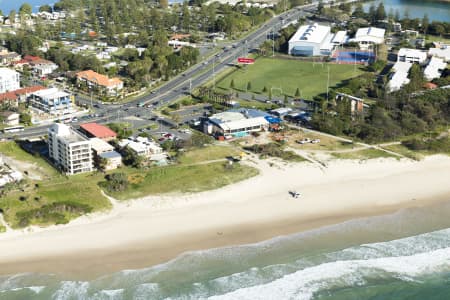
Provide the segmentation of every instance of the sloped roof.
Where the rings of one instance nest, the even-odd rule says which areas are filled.
[[[76,74],[77,78],[81,78],[88,81],[93,82],[94,82],[99,85],[108,87],[110,86],[114,86],[119,84],[123,82],[120,79],[116,78],[111,78],[111,79],[104,75],[97,73],[92,70],[87,70],[85,71],[79,72]]]
[[[80,125],[81,128],[95,137],[100,138],[116,137],[117,135],[114,131],[107,127],[96,123],[86,123]]]

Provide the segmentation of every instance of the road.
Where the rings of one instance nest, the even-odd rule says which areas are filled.
[[[217,54],[193,66],[183,73],[173,78],[165,84],[154,90],[151,94],[142,96],[122,105],[106,105],[96,102],[95,106],[95,115],[79,121],[104,123],[121,117],[134,116],[137,114],[144,114],[149,118],[153,108],[167,104],[188,93],[190,89],[198,87],[211,80],[215,80],[216,74],[221,72],[227,68],[232,67],[236,62],[238,57],[247,55],[251,49],[257,48],[267,39],[267,35],[271,32],[277,32],[286,24],[306,15],[305,9],[310,9],[318,4],[310,4],[300,7],[294,8],[274,17],[265,23],[260,27],[245,37],[233,43],[233,47],[223,49]],[[9,137],[17,135],[23,138],[27,138],[45,135],[50,125],[44,125],[37,127],[27,128],[19,134],[0,134],[0,138]],[[139,103],[144,103],[152,108],[137,107]],[[81,100],[90,104],[90,99]]]

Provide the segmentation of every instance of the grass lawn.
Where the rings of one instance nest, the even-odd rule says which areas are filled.
[[[378,149],[363,149],[365,150],[361,150],[350,152],[336,153],[332,153],[333,156],[339,159],[366,159],[385,158],[389,157],[398,158],[398,157]]]
[[[294,96],[297,88],[300,89],[302,98],[310,99],[314,96],[326,92],[327,82],[327,68],[330,67],[330,88],[345,80],[357,76],[363,72],[358,66],[355,70],[353,65],[324,64],[322,65],[302,61],[283,59],[259,58],[254,64],[242,69],[237,70],[220,81],[217,86],[225,90],[229,90],[232,79],[236,90],[246,91],[247,82],[251,82],[251,87],[250,91],[256,93],[261,93],[265,85],[269,91],[273,87],[273,97],[281,93],[274,88],[281,88],[284,94]]]
[[[266,103],[258,101],[252,101],[239,99],[237,100],[242,108],[252,108],[266,111],[277,107],[279,107],[271,103]]]
[[[183,164],[192,164],[200,162],[214,160],[223,159],[229,156],[234,156],[238,155],[242,152],[235,148],[230,146],[225,145],[221,146],[215,145],[208,146],[187,151],[178,157],[178,161]]]
[[[219,188],[254,176],[258,174],[258,170],[254,168],[238,164],[234,164],[230,169],[226,168],[224,161],[215,163],[196,165],[178,165],[163,167],[152,168],[146,172],[129,170],[128,175],[132,182],[125,191],[111,193],[112,196],[122,200],[141,197],[148,195],[175,192],[197,192]]]
[[[23,191],[14,191],[9,193],[0,200],[0,206],[3,210],[5,219],[13,228],[19,227],[19,219],[16,214],[21,213],[28,212],[35,209],[41,209],[47,205],[54,203],[68,202],[83,205],[89,206],[92,211],[96,211],[106,209],[110,207],[110,202],[102,194],[97,182],[103,178],[102,174],[91,173],[71,176],[68,178],[63,177],[42,181],[26,183],[23,187]],[[30,224],[41,225],[49,225],[55,223],[51,216],[42,215],[41,217],[30,219]],[[63,211],[59,210],[58,213],[61,213],[67,221],[82,214],[81,213],[70,211]]]

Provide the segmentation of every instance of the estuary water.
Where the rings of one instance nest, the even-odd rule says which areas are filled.
[[[404,16],[406,11],[408,13],[410,18],[423,18],[424,14],[427,14],[430,21],[435,21],[450,22],[450,2],[446,2],[437,0],[378,0],[374,1],[365,2],[363,6],[366,12],[373,3],[376,7],[381,1],[383,3],[386,11],[386,13],[398,11],[400,16]]]
[[[409,299],[448,299],[450,290],[450,202],[431,207],[407,209],[389,215],[359,219],[310,231],[287,236],[282,236],[256,244],[227,247],[186,253],[165,264],[136,270],[125,270],[90,280],[71,280],[55,274],[16,274],[0,277],[0,299],[183,299],[248,300],[311,299],[359,299]]]

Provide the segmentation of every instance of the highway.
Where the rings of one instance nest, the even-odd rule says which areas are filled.
[[[189,93],[189,90],[200,86],[211,80],[215,80],[215,75],[221,72],[226,68],[234,67],[232,66],[237,63],[237,57],[246,56],[253,49],[258,48],[267,38],[268,34],[277,32],[286,24],[306,15],[305,9],[311,9],[318,4],[310,4],[300,7],[294,8],[272,18],[245,37],[239,40],[234,42],[232,47],[226,47],[217,54],[193,66],[187,70],[156,89],[150,94],[139,97],[131,101],[121,105],[111,104],[101,104],[96,102],[95,114],[88,118],[83,119],[80,123],[93,122],[105,123],[119,117],[134,116],[145,111],[146,115],[150,115],[153,108],[167,104],[177,99],[185,94]],[[16,136],[23,138],[27,138],[45,135],[50,125],[45,125],[26,128],[23,132],[6,134],[1,133],[0,138]],[[151,108],[138,107],[138,104],[143,102]],[[90,100],[84,98],[83,102],[90,105]]]

